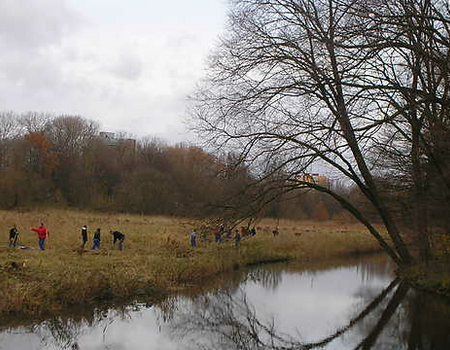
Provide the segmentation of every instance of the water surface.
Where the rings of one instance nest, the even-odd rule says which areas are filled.
[[[189,296],[174,296],[157,305],[137,304],[114,310],[92,310],[88,313],[72,314],[20,327],[4,326],[0,329],[0,349],[16,350],[47,349],[113,350],[186,349],[334,349],[450,349],[450,304],[437,297],[423,294],[411,289],[395,280],[391,265],[387,259],[377,256],[315,264],[306,268],[293,264],[268,265],[224,276]]]

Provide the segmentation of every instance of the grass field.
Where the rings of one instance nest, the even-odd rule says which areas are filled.
[[[257,236],[243,239],[240,247],[236,248],[232,240],[216,244],[212,233],[207,233],[207,242],[202,242],[198,236],[199,245],[195,250],[189,246],[189,232],[193,227],[200,226],[200,222],[186,219],[132,215],[106,214],[76,211],[49,210],[26,212],[0,211],[0,230],[4,237],[0,242],[0,314],[21,314],[36,317],[74,306],[95,303],[99,301],[121,299],[128,300],[154,298],[179,290],[184,290],[222,272],[253,264],[289,259],[304,261],[346,256],[379,250],[377,243],[368,235],[362,226],[355,224],[339,224],[332,222],[319,223],[265,219],[257,223]],[[38,250],[37,234],[30,231],[30,227],[36,227],[43,221],[50,232],[46,251]],[[32,250],[8,249],[9,229],[14,222],[19,227],[19,244],[36,248]],[[126,236],[124,250],[120,251],[111,244],[110,229],[122,231]],[[102,230],[101,250],[91,251],[93,233],[98,227]],[[80,252],[81,237],[80,232],[82,225],[88,225],[89,239],[85,252]],[[274,238],[271,233],[277,224],[280,234]],[[11,267],[13,261],[19,268]]]

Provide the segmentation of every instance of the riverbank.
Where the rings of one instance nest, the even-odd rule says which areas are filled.
[[[445,232],[440,232],[438,231],[429,236],[432,249],[430,258],[428,262],[417,263],[409,267],[405,267],[398,269],[397,274],[407,283],[415,288],[431,293],[436,294],[450,298],[450,236]]]
[[[409,284],[418,289],[431,293],[436,294],[450,298],[450,261],[447,256],[446,258],[438,258],[431,261],[426,264],[424,263],[415,265],[410,267],[404,268],[398,270],[398,275]]]
[[[151,300],[176,291],[185,290],[223,272],[245,266],[259,263],[286,260],[310,261],[378,251],[379,247],[361,225],[327,222],[321,223],[266,219],[258,223],[256,236],[243,239],[240,247],[236,248],[232,240],[216,244],[211,232],[204,243],[198,236],[199,246],[194,249],[189,246],[189,230],[200,223],[196,221],[176,218],[123,215],[51,210],[21,213],[17,212],[0,211],[1,232],[6,233],[0,248],[0,314],[16,315],[20,314],[36,317],[80,305],[84,306],[110,300]],[[83,253],[78,249],[81,243],[80,228],[87,224],[89,232],[88,249],[92,244],[92,233],[99,227],[102,231],[102,242],[100,251],[87,250]],[[37,236],[28,228],[37,226],[42,220],[51,232],[46,251],[37,250]],[[19,241],[21,245],[36,248],[31,250],[11,249],[6,245],[8,225],[17,224],[20,232]],[[111,245],[110,229],[118,230],[126,234],[125,247],[121,252]],[[274,238],[272,231],[277,225],[280,234]]]

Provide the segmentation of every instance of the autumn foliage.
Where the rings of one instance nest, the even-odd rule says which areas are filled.
[[[29,147],[30,161],[34,162],[33,167],[43,175],[48,175],[52,173],[59,165],[58,157],[56,153],[52,150],[52,145],[48,140],[43,133],[38,133],[30,132],[23,137],[29,143]]]

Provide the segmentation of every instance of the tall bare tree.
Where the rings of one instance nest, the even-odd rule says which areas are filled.
[[[20,134],[21,128],[19,123],[17,119],[17,115],[13,112],[1,112],[0,115],[0,172],[7,165],[8,161],[8,156],[10,145],[12,140],[16,139]]]
[[[433,6],[433,11],[428,11],[426,3],[434,3],[428,0],[405,1],[375,0],[231,0],[230,4],[229,31],[211,57],[209,75],[194,96],[195,106],[192,111],[194,126],[211,147],[241,149],[241,157],[255,168],[263,180],[273,168],[264,166],[276,158],[286,176],[283,187],[287,190],[300,187],[309,187],[331,195],[364,224],[394,261],[399,264],[411,264],[413,259],[398,224],[392,215],[382,194],[377,178],[389,169],[380,169],[374,159],[389,134],[394,130],[402,135],[401,141],[391,146],[395,149],[401,145],[410,152],[406,156],[412,164],[418,212],[424,194],[420,162],[422,152],[418,141],[423,137],[423,119],[416,106],[425,98],[441,101],[435,91],[423,92],[418,87],[425,68],[417,64],[417,59],[404,57],[412,52],[418,56],[424,46],[434,61],[434,50],[425,42],[420,48],[415,44],[424,36],[439,39],[440,34],[447,38],[448,34],[430,30],[426,31],[419,25],[424,18],[441,20],[441,26],[446,26],[446,15],[439,6]],[[389,243],[354,204],[332,190],[308,181],[302,181],[300,177],[312,163],[321,164],[337,175],[353,182],[376,210],[390,236]],[[421,257],[428,257],[427,236],[424,232]],[[414,12],[409,11],[412,3],[416,4]]]
[[[376,64],[369,67],[372,74],[364,83],[376,96],[380,105],[378,113],[384,115],[390,128],[388,141],[379,146],[384,157],[390,155],[392,159],[400,160],[408,166],[403,180],[409,176],[411,184],[412,217],[415,222],[415,228],[418,238],[418,246],[421,258],[427,260],[430,255],[430,245],[427,219],[428,215],[430,179],[426,175],[431,165],[448,189],[450,172],[442,150],[443,140],[450,138],[449,127],[449,61],[450,47],[449,6],[448,2],[439,0],[401,1],[380,0],[373,3],[361,4],[354,13],[359,17],[370,18],[370,24],[364,34],[366,38],[360,46],[371,50],[377,57]],[[400,167],[391,167],[392,170],[399,172]]]

